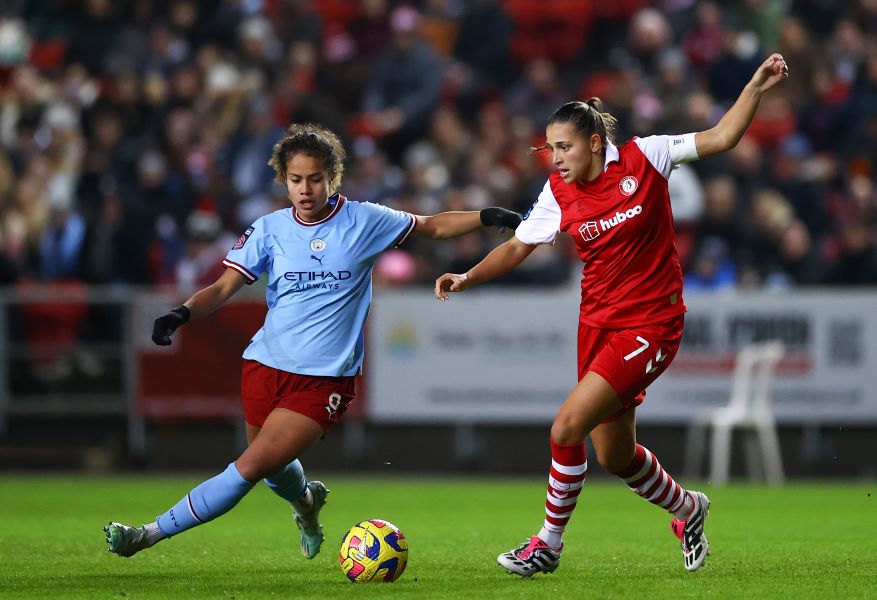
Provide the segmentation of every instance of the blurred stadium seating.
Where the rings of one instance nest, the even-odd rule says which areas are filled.
[[[791,64],[792,78],[768,97],[748,135],[734,153],[697,164],[678,192],[680,243],[687,272],[700,290],[729,284],[744,288],[877,284],[877,193],[874,185],[877,150],[877,43],[873,3],[764,0],[746,3],[630,0],[623,2],[518,1],[262,0],[180,0],[115,3],[104,0],[46,0],[39,2],[8,1],[0,11],[0,223],[2,283],[75,279],[90,283],[201,284],[215,274],[213,257],[223,252],[228,239],[260,215],[286,202],[264,162],[281,130],[291,121],[318,120],[336,129],[354,150],[344,189],[349,197],[421,212],[499,204],[525,211],[544,179],[548,164],[526,152],[540,137],[550,110],[568,98],[599,94],[622,120],[619,137],[699,130],[711,125],[736,95],[764,54],[779,49]],[[409,249],[415,267],[396,278],[424,284],[457,260],[473,261],[496,242],[486,237],[478,244]],[[391,78],[403,52],[412,71],[431,75],[403,85]],[[545,280],[531,273],[516,284],[555,284],[565,278],[552,272]],[[576,258],[562,247],[554,258],[563,265],[573,268]],[[403,106],[403,124],[386,123],[388,111]]]
[[[766,54],[781,51],[793,75],[766,98],[748,134],[732,152],[687,166],[671,178],[681,257],[689,296],[729,291],[795,293],[814,286],[839,290],[877,285],[877,4],[866,0],[754,0],[746,2],[682,0],[575,1],[571,0],[246,0],[8,0],[0,5],[0,285],[4,286],[3,409],[31,393],[66,392],[88,399],[86,415],[129,416],[134,386],[124,348],[147,328],[151,315],[137,313],[185,295],[215,278],[226,250],[255,217],[288,204],[266,163],[273,143],[290,121],[319,121],[340,133],[351,152],[343,190],[349,197],[419,213],[500,205],[525,212],[542,186],[551,165],[527,150],[542,143],[543,124],[556,104],[597,94],[620,119],[618,138],[703,130],[716,121]],[[485,232],[452,242],[411,246],[386,255],[376,269],[376,282],[384,287],[430,285],[437,274],[470,266],[503,239],[497,233]],[[532,256],[531,265],[496,283],[525,291],[565,288],[578,277],[579,261],[567,243]],[[814,432],[795,431],[819,455],[825,448]],[[121,403],[105,411],[95,395],[109,390]],[[127,448],[133,432],[124,433],[104,446]],[[361,450],[363,442],[351,433],[344,443]],[[462,457],[473,455],[464,434]],[[158,291],[161,301],[140,302]]]

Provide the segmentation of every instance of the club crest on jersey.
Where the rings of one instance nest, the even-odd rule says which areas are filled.
[[[326,246],[326,242],[324,240],[317,238],[310,241],[310,247],[311,251],[316,252],[320,252],[324,250]]]
[[[638,188],[638,181],[636,177],[629,175],[622,178],[619,183],[619,188],[622,194],[626,196],[630,196],[634,194]]]
[[[240,237],[234,245],[232,249],[236,250],[242,248],[254,230],[254,227],[250,226],[246,230]]]
[[[597,226],[597,221],[588,221],[579,227],[579,231],[585,241],[591,241],[599,236],[600,232]]]

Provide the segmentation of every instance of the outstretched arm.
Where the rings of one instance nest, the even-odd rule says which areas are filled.
[[[775,53],[766,59],[757,70],[748,84],[746,85],[735,103],[721,119],[716,126],[706,131],[696,133],[695,140],[698,156],[702,158],[726,151],[736,146],[751,122],[759,105],[762,94],[789,75],[788,67],[782,55]]]
[[[152,337],[154,344],[166,346],[171,344],[171,335],[182,325],[194,317],[200,317],[211,313],[219,308],[246,283],[246,279],[239,273],[232,269],[226,269],[224,273],[212,284],[195,293],[184,304],[155,319]]]
[[[244,276],[237,271],[229,268],[212,284],[195,293],[184,304],[190,311],[191,317],[195,318],[207,315],[217,310],[247,282]]]
[[[515,237],[513,237],[493,250],[480,262],[465,274],[455,274],[447,273],[436,279],[435,292],[437,299],[444,301],[449,299],[446,292],[461,292],[473,285],[492,280],[509,272],[523,262],[537,246],[526,244]]]
[[[484,226],[495,226],[501,229],[508,228],[515,229],[520,223],[522,219],[521,215],[513,211],[498,207],[489,207],[479,212],[475,211],[456,211],[446,212],[433,216],[416,216],[417,224],[413,234],[431,239],[444,239],[457,237],[476,230]]]

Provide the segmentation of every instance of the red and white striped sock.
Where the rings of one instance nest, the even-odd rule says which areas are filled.
[[[679,520],[685,520],[690,514],[694,507],[694,503],[690,493],[676,483],[673,479],[662,467],[655,456],[646,448],[637,443],[634,457],[630,464],[624,469],[614,474],[625,480],[631,490],[648,501],[667,510]]]
[[[587,473],[587,462],[584,442],[573,444],[557,444],[551,439],[552,462],[548,484],[545,508],[546,516],[538,537],[551,547],[557,549],[561,547],[563,533],[575,507]]]

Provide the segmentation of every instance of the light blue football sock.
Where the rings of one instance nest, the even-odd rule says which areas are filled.
[[[299,500],[305,492],[308,481],[305,475],[300,461],[296,459],[290,463],[281,471],[263,480],[274,493],[291,503],[294,503]]]
[[[235,464],[231,463],[224,472],[202,483],[193,489],[169,510],[155,519],[159,528],[165,536],[170,537],[221,516],[233,508],[256,484],[247,481],[242,477]]]

